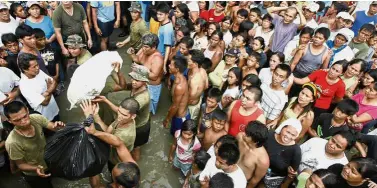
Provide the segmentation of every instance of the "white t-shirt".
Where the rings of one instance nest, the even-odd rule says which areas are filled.
[[[302,155],[300,164],[298,170],[300,172],[305,169],[308,168],[314,171],[318,169],[326,169],[330,166],[334,164],[339,163],[344,165],[348,163],[348,161],[345,154],[343,154],[343,157],[339,159],[331,159],[326,156],[325,151],[325,147],[328,141],[324,139],[316,137],[312,138],[304,143],[300,146],[301,150],[301,155]]]
[[[11,70],[5,67],[0,67],[0,102],[1,102],[6,99],[6,98],[5,94],[10,92],[12,91],[14,87],[19,86],[19,84],[20,78]],[[0,115],[4,115],[3,112],[3,105],[0,105]]]
[[[228,31],[224,33],[223,38],[223,39],[225,43],[225,47],[227,48],[229,44],[230,44],[233,39],[233,37],[230,31],[228,29]]]
[[[309,27],[315,30],[318,26],[318,23],[314,20],[316,19],[311,19],[309,22],[308,20],[305,26],[305,27]],[[298,24],[300,24],[300,20],[299,17],[296,17],[296,18],[293,23],[300,25]]]
[[[271,68],[262,68],[260,71],[258,76],[262,83],[264,83],[268,85],[272,83],[272,73],[270,69]],[[288,86],[288,82],[287,80],[282,83],[282,87],[286,88]]]
[[[333,63],[340,60],[344,60],[351,61],[354,57],[355,55],[352,49],[348,46],[347,45],[344,49],[334,55],[334,58],[332,62],[329,63]],[[331,66],[331,64],[328,65]]]
[[[261,88],[263,92],[261,103],[261,107],[264,112],[265,117],[270,120],[273,120],[277,118],[280,114],[284,107],[286,102],[288,102],[288,97],[285,93],[284,90],[274,90],[268,85],[264,83],[262,83]]]
[[[19,22],[17,22],[11,15],[10,18],[10,22],[6,23],[2,22],[0,22],[0,38],[1,38],[2,35],[7,33],[11,33],[15,34],[15,31],[18,26],[19,26]],[[0,39],[0,46],[0,47],[4,45],[3,44]]]
[[[223,94],[222,96],[224,97],[225,96],[230,96],[235,99],[237,99],[239,95],[240,91],[238,87],[235,87],[231,89],[227,88]]]
[[[195,33],[192,33],[191,35],[191,39],[192,37],[194,41],[194,44],[192,48],[192,49],[199,50],[206,49],[208,46],[208,41],[207,36],[203,35],[205,36],[198,38],[200,37],[196,36],[194,38]]]
[[[199,13],[199,6],[197,1],[186,1],[185,3],[191,12],[198,11]]]
[[[210,178],[216,174],[220,172],[222,172],[226,174],[230,177],[232,178],[234,185],[235,188],[245,188],[247,184],[246,176],[245,175],[241,168],[237,165],[237,170],[233,172],[229,173],[226,173],[222,170],[217,168],[215,164],[216,162],[216,157],[211,157],[208,161],[204,169],[201,173],[198,180],[203,181],[206,176]]]
[[[299,38],[295,38],[288,42],[288,43],[285,47],[284,49],[285,61],[286,64],[290,64],[290,63],[294,56],[291,55],[292,51],[298,47],[299,45]]]
[[[39,74],[34,78],[30,79],[26,76],[23,74],[21,74],[20,86],[20,90],[22,94],[26,99],[30,105],[34,110],[39,112],[49,120],[51,121],[59,113],[59,109],[57,104],[53,96],[52,95],[48,105],[44,106],[41,104],[45,98],[42,94],[47,90],[47,82],[46,84],[47,79],[53,79],[47,75],[42,71],[39,71]]]

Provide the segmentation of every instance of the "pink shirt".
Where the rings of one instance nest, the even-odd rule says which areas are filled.
[[[355,114],[358,116],[359,116],[364,113],[366,113],[370,115],[373,119],[377,119],[377,106],[369,105],[362,104],[362,100],[364,99],[365,95],[360,93],[353,96],[352,99],[357,102],[359,106],[359,111]],[[363,122],[363,126],[364,125],[371,121],[366,121],[368,122]]]

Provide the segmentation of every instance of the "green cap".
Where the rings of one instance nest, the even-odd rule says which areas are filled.
[[[141,14],[142,10],[141,5],[139,2],[132,2],[131,5],[131,7],[127,9],[131,12],[134,11],[134,10],[140,12]]]
[[[148,80],[149,74],[149,69],[146,67],[141,65],[139,66],[135,66],[137,67],[133,68],[133,71],[129,73],[129,77],[130,76],[134,79],[138,81],[142,81],[150,83],[149,82],[149,78]]]
[[[77,48],[81,48],[86,46],[83,42],[82,37],[76,34],[72,35],[70,35],[67,39],[66,43],[64,43],[68,46],[73,46]]]

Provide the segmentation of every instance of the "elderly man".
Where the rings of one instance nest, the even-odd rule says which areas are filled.
[[[129,49],[128,52],[131,56],[132,59],[135,63],[142,64],[149,69],[149,82],[148,89],[150,93],[151,100],[150,107],[152,114],[155,114],[157,110],[157,106],[161,92],[162,85],[161,82],[163,74],[163,57],[157,48],[159,41],[157,35],[149,33],[143,36],[141,40],[142,42],[142,46],[141,51],[140,49],[136,55],[135,50],[132,48]]]
[[[0,39],[2,35],[6,33],[15,33],[15,31],[19,24],[14,18],[10,16],[8,6],[4,3],[0,3]],[[3,44],[0,40],[0,47],[4,45]]]
[[[87,17],[84,9],[81,5],[72,1],[63,1],[55,10],[52,18],[56,36],[58,42],[62,50],[62,54],[69,57],[69,51],[64,45],[64,43],[70,35],[77,34],[87,39],[87,43],[89,48],[93,47],[92,46],[92,41],[89,26],[87,21]],[[85,31],[85,34],[82,32]]]

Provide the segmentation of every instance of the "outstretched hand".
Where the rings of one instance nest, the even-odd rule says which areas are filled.
[[[98,113],[99,108],[97,104],[93,104],[90,100],[83,100],[81,104],[80,105],[80,106],[83,111],[86,118],[87,118],[91,115],[95,114],[99,114]]]

